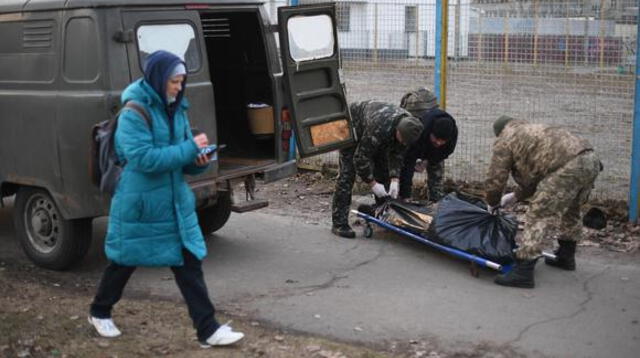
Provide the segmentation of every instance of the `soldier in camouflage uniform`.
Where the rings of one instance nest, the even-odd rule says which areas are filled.
[[[444,173],[444,160],[452,154],[457,144],[458,130],[454,118],[446,112],[438,108],[437,100],[434,93],[423,87],[405,94],[401,100],[401,107],[407,110],[414,116],[420,119],[424,128],[420,138],[407,150],[400,178],[400,198],[406,199],[411,197],[414,172],[423,172],[426,167],[429,201],[439,201],[444,195],[443,181]]]
[[[341,150],[339,159],[340,171],[333,198],[332,209],[332,219],[333,223],[332,232],[336,235],[347,238],[355,238],[355,233],[348,224],[348,215],[351,203],[351,192],[357,175],[370,186],[377,199],[387,196],[397,197],[399,189],[399,175],[406,148],[418,138],[423,128],[421,123],[408,112],[394,105],[373,101],[351,103],[350,111],[354,128],[356,132],[358,141],[355,146]]]
[[[497,284],[516,287],[534,288],[534,268],[544,240],[554,230],[560,230],[559,247],[556,251],[556,259],[545,259],[546,264],[568,270],[575,270],[575,254],[576,244],[581,238],[580,208],[587,200],[602,167],[597,155],[588,141],[575,135],[564,129],[540,124],[531,124],[525,121],[503,116],[494,122],[494,131],[497,137],[493,147],[493,153],[486,183],[486,201],[491,211],[530,198],[530,206],[527,213],[523,236],[516,253],[516,265],[512,271],[498,276],[495,281]],[[502,196],[510,173],[518,186],[517,191]]]

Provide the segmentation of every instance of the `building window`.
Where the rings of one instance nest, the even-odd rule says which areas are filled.
[[[350,31],[350,5],[342,3],[337,3],[336,5],[337,15],[336,13],[337,21],[337,27],[338,31],[345,32]]]
[[[417,30],[416,25],[417,27],[417,7],[415,6],[406,6],[405,9],[405,32],[410,33],[416,32]]]

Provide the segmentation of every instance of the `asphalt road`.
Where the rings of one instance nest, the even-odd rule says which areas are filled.
[[[377,231],[372,239],[345,240],[333,237],[326,226],[309,224],[298,218],[262,213],[232,214],[230,222],[209,240],[209,255],[204,264],[205,276],[217,307],[227,312],[274,324],[278,327],[340,339],[374,343],[419,340],[435,341],[446,350],[471,350],[479,346],[491,346],[531,356],[588,357],[637,357],[640,350],[640,268],[637,256],[584,253],[579,257],[577,272],[565,272],[539,264],[536,270],[537,287],[533,290],[503,288],[492,283],[494,272],[483,270],[479,278],[472,277],[466,263],[397,236]],[[168,269],[139,269],[134,275],[126,292],[145,292],[163,296],[178,297],[179,293]],[[79,267],[61,275],[83,275],[89,280],[96,280],[106,262],[101,250],[106,218],[94,221],[94,244],[87,258]],[[11,209],[0,209],[0,260],[27,260],[18,247],[11,222]]]

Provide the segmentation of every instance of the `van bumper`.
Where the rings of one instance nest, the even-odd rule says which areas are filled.
[[[297,172],[297,164],[296,160],[291,160],[286,162],[272,166],[264,170],[263,175],[263,180],[265,184],[277,181],[278,180],[295,175]]]

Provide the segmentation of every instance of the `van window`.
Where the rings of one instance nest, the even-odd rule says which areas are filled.
[[[201,62],[194,29],[190,24],[165,24],[161,25],[143,25],[138,28],[137,35],[140,64],[142,69],[148,55],[158,50],[163,50],[168,51],[176,55],[185,61],[188,72],[196,72],[200,69]]]
[[[290,49],[290,55],[294,61],[299,62],[329,57],[333,56],[335,46],[334,41],[333,24],[331,18],[327,15],[316,15],[314,16],[296,16],[289,19],[287,24]]]
[[[97,30],[93,19],[89,17],[73,18],[67,22],[65,33],[64,58],[64,75],[67,80],[71,82],[93,82],[98,76],[99,63]]]

